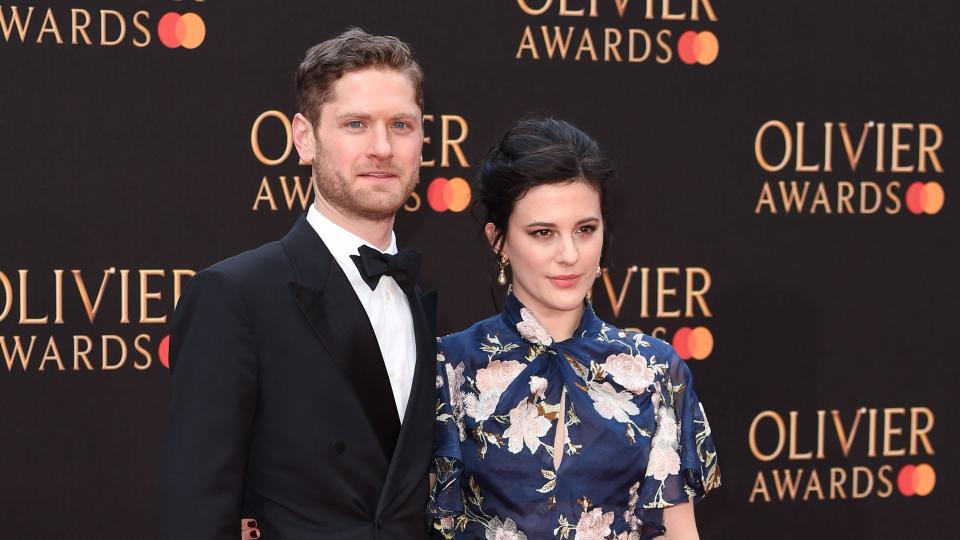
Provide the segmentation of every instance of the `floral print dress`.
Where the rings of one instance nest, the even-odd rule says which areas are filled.
[[[720,485],[720,474],[709,425],[701,403],[694,392],[689,370],[667,342],[638,333],[619,330],[599,320],[588,303],[574,337],[557,343],[512,293],[508,293],[503,313],[439,340],[437,426],[432,472],[437,475],[428,510],[436,536],[494,540],[538,540],[552,538],[584,540],[640,540],[664,534],[663,509],[693,499]]]

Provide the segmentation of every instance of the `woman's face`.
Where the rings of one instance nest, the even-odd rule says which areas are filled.
[[[603,226],[599,193],[584,181],[573,181],[568,183],[543,185],[531,189],[516,202],[508,223],[503,250],[512,268],[514,292],[523,304],[542,316],[554,315],[559,311],[580,310],[584,299],[596,278],[603,242]],[[494,231],[492,224],[487,225],[488,238]]]

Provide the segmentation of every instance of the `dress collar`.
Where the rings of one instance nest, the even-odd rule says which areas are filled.
[[[501,319],[506,326],[516,333],[524,340],[535,345],[549,346],[555,343],[553,338],[536,318],[531,310],[525,307],[509,286],[501,315]],[[565,343],[571,340],[599,334],[603,323],[596,315],[589,300],[584,299],[584,310],[579,324],[570,339],[558,343]]]

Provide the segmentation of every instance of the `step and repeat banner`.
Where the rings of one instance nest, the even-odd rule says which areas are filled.
[[[421,181],[397,219],[398,241],[425,254],[426,287],[440,290],[440,331],[453,332],[492,313],[499,290],[471,205],[477,164],[504,128],[528,112],[556,115],[591,133],[618,163],[611,257],[591,295],[602,319],[669,340],[691,368],[717,443],[724,485],[696,508],[703,539],[940,538],[950,536],[950,495],[958,486],[958,323],[958,92],[955,2],[702,0],[450,0],[310,1],[66,0],[54,2],[0,2],[0,515],[0,529],[16,538],[156,539],[155,484],[159,437],[170,385],[166,323],[191,276],[218,260],[282,236],[313,198],[309,173],[292,151],[293,73],[307,48],[352,26],[410,41],[426,73],[425,147]]]

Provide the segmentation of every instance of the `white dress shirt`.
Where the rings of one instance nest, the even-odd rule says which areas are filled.
[[[350,255],[358,255],[358,249],[362,244],[391,255],[398,252],[395,234],[391,232],[391,241],[387,250],[383,251],[331,221],[311,205],[306,219],[320,237],[346,275],[365,310],[375,334],[386,368],[400,421],[402,422],[411,391],[416,360],[415,336],[410,306],[404,292],[392,277],[383,275],[374,291],[370,289]]]

